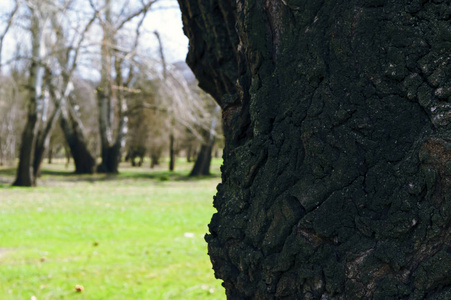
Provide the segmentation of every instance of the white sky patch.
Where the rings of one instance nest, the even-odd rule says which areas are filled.
[[[164,50],[165,57],[168,62],[184,61],[188,50],[188,39],[184,34],[180,9],[176,0],[161,0],[155,4],[145,21],[144,25],[146,31],[152,32],[156,30],[160,33]],[[147,42],[151,45],[152,53],[152,57],[158,58],[158,43],[155,37]]]
[[[182,25],[181,13],[176,0],[160,0],[152,5],[151,9],[148,14],[143,25],[141,41],[140,42],[140,48],[144,49],[145,55],[156,59],[160,59],[159,54],[159,47],[158,42],[153,32],[158,31],[162,41],[165,58],[168,63],[173,63],[179,61],[184,61],[188,50],[188,40],[183,32]],[[2,55],[2,63],[12,59],[16,50],[16,41],[24,41],[23,47],[29,48],[29,35],[23,29],[21,30],[11,28],[4,40]],[[12,9],[14,4],[14,0],[0,0],[0,34],[4,30],[6,22],[6,18]],[[129,0],[132,2],[135,0]]]

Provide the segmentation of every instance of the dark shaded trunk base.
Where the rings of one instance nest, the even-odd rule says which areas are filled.
[[[53,154],[54,152],[53,147],[49,147],[48,152],[48,157],[47,155],[48,160],[48,164],[52,164]]]
[[[95,173],[96,161],[90,152],[88,148],[83,134],[79,125],[70,117],[67,119],[62,115],[60,122],[66,141],[75,164],[75,174],[91,174]],[[70,159],[70,158],[66,147],[66,156],[68,159],[68,164]]]
[[[35,138],[35,127],[37,123],[37,119],[36,115],[29,115],[24,130],[22,134],[21,144],[19,156],[19,162],[16,175],[16,179],[11,185],[16,186],[31,187],[36,185],[35,177],[33,175],[32,167],[34,150]]]
[[[145,154],[146,152],[146,147],[142,146],[134,146],[130,147],[126,156],[125,161],[131,160],[130,161],[132,166],[135,167],[137,167],[135,166],[141,167],[143,163]],[[137,157],[139,159],[137,163],[136,161]]]
[[[169,171],[174,171],[175,165],[176,155],[175,157],[174,141],[174,137],[171,133],[170,137],[169,154]]]
[[[119,172],[118,168],[121,158],[121,154],[120,147],[116,144],[113,146],[103,150],[102,153],[102,160],[101,164],[97,166],[97,172],[100,173],[105,173],[118,174]]]
[[[41,175],[41,165],[44,158],[44,154],[45,148],[43,147],[36,147],[34,152],[33,165],[33,176],[36,177],[40,177]]]
[[[206,176],[210,175],[210,168],[212,155],[212,151],[213,145],[209,144],[211,145],[202,145],[195,163],[192,170],[189,175],[190,176]]]
[[[150,167],[153,168],[161,163],[159,163],[160,157],[160,156],[155,155],[151,155],[151,162]]]

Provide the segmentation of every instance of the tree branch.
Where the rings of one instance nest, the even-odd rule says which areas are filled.
[[[153,4],[158,1],[156,0],[152,0],[154,1],[150,1],[146,4],[143,3],[143,7],[134,13],[129,16],[120,23],[119,24],[115,29],[115,31],[117,31],[121,29],[124,25],[136,17],[142,14],[143,13],[147,13],[147,12],[150,8],[152,4]]]
[[[13,20],[15,15],[18,10],[19,6],[19,4],[18,0],[15,1],[15,6],[11,12],[8,18],[8,20],[5,29],[1,35],[0,36],[0,72],[1,74],[1,70],[2,64],[1,66],[2,56],[3,42],[6,35],[13,23]]]

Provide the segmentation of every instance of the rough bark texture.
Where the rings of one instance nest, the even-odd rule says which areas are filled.
[[[451,204],[451,112],[449,102],[451,98],[451,10],[449,1],[406,0],[396,1],[374,0],[324,1],[272,0],[260,1],[180,0],[186,34],[190,39],[190,51],[187,59],[204,89],[211,93],[222,107],[225,138],[223,177],[213,204],[218,211],[212,218],[206,240],[216,276],[223,279],[228,298],[236,299],[451,299],[451,249],[450,238]]]

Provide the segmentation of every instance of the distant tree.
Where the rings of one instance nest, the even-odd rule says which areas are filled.
[[[217,212],[212,218],[206,238],[216,277],[222,278],[228,299],[451,299],[451,200],[451,132],[451,68],[450,1],[364,1],[360,0],[338,1],[272,1],[180,0],[186,34],[191,40],[187,59],[204,89],[211,93],[222,108],[225,143],[222,177],[214,203]]]
[[[79,56],[84,38],[95,18],[79,20],[79,14],[75,14],[71,11],[74,1],[66,1],[60,5],[48,1],[36,0],[27,0],[19,3],[23,4],[23,8],[17,8],[20,13],[16,26],[16,30],[23,27],[23,23],[29,21],[26,35],[31,36],[30,53],[20,58],[29,62],[29,71],[27,87],[29,100],[27,106],[28,115],[20,146],[19,164],[16,179],[13,185],[32,186],[36,184],[35,179],[40,173],[40,166],[49,142],[50,135],[55,125],[61,118],[61,122],[67,121],[67,111],[74,108],[69,108],[73,75],[77,67]],[[76,157],[84,154],[79,150],[74,152],[74,161],[78,161]],[[91,156],[91,164],[96,162]],[[22,42],[18,41],[18,46]]]
[[[128,1],[124,2],[122,8],[118,14],[114,12],[111,0],[105,0],[103,8],[99,9],[91,2],[92,7],[97,11],[97,15],[102,29],[103,37],[100,54],[101,58],[101,79],[97,90],[97,94],[99,114],[99,127],[101,146],[101,154],[102,160],[97,169],[98,172],[107,173],[117,173],[119,164],[125,144],[125,137],[127,130],[127,105],[126,98],[132,89],[131,85],[135,75],[133,62],[139,41],[141,27],[149,9],[155,1],[141,2],[141,6],[128,13]],[[126,25],[132,24],[134,19],[139,19],[135,26],[135,31],[131,32],[124,29]],[[128,33],[125,36],[120,34],[124,31]],[[131,41],[126,39],[126,37],[132,37]]]
[[[208,97],[205,101],[210,101],[211,121],[209,130],[203,128],[202,132],[203,134],[202,136],[203,138],[199,152],[192,170],[191,171],[189,176],[201,176],[210,175],[210,168],[213,148],[215,143],[216,135],[216,128],[219,122],[218,122],[220,107],[218,106]]]
[[[49,17],[47,13],[47,9],[44,4],[37,1],[31,0],[26,2],[29,12],[30,23],[29,27],[31,38],[31,62],[29,67],[29,71],[27,87],[28,91],[27,108],[27,120],[22,134],[19,158],[19,163],[16,175],[16,179],[13,183],[14,186],[34,186],[36,183],[32,170],[33,154],[35,146],[36,131],[36,127],[38,123],[38,101],[40,101],[42,94],[44,72],[44,68],[41,63],[46,54],[44,39],[44,30],[47,24]]]
[[[14,19],[16,15],[18,12],[20,6],[18,0],[15,0],[13,8],[10,12],[9,11],[7,17],[6,15],[5,25],[1,33],[0,34],[0,76],[2,73],[2,61],[3,55],[2,57],[3,50],[3,46],[6,35],[13,25],[14,23]]]
[[[75,2],[68,1],[65,6],[56,13],[52,14],[51,19],[52,30],[55,39],[53,46],[51,58],[46,66],[51,78],[47,83],[46,87],[57,109],[56,115],[59,119],[59,123],[74,161],[76,174],[94,174],[96,162],[95,157],[89,149],[83,124],[78,112],[80,106],[76,102],[81,98],[94,100],[92,97],[92,89],[82,88],[82,80],[73,77],[76,71],[80,62],[80,53],[86,49],[87,37],[93,24],[96,19],[96,14],[92,12],[88,17],[84,16],[73,15],[68,11],[70,7]],[[82,108],[91,115],[93,111],[89,104],[84,104]],[[85,93],[77,97],[81,89]],[[74,91],[74,83],[78,83]]]
[[[37,127],[35,146],[33,158],[33,178],[39,177],[41,172],[40,169],[41,164],[44,158],[44,154],[49,144],[50,138],[50,134],[58,120],[60,114],[60,110],[59,106],[55,107],[52,113],[47,112],[50,110],[50,97],[48,92],[45,90],[42,96],[41,103],[42,107],[39,114],[39,121]],[[49,73],[47,77],[51,75]],[[51,80],[48,77],[47,80]]]
[[[19,129],[19,120],[21,119],[23,112],[21,106],[23,99],[20,90],[19,84],[13,76],[0,75],[0,165],[10,165],[15,163],[17,143],[17,136]]]

